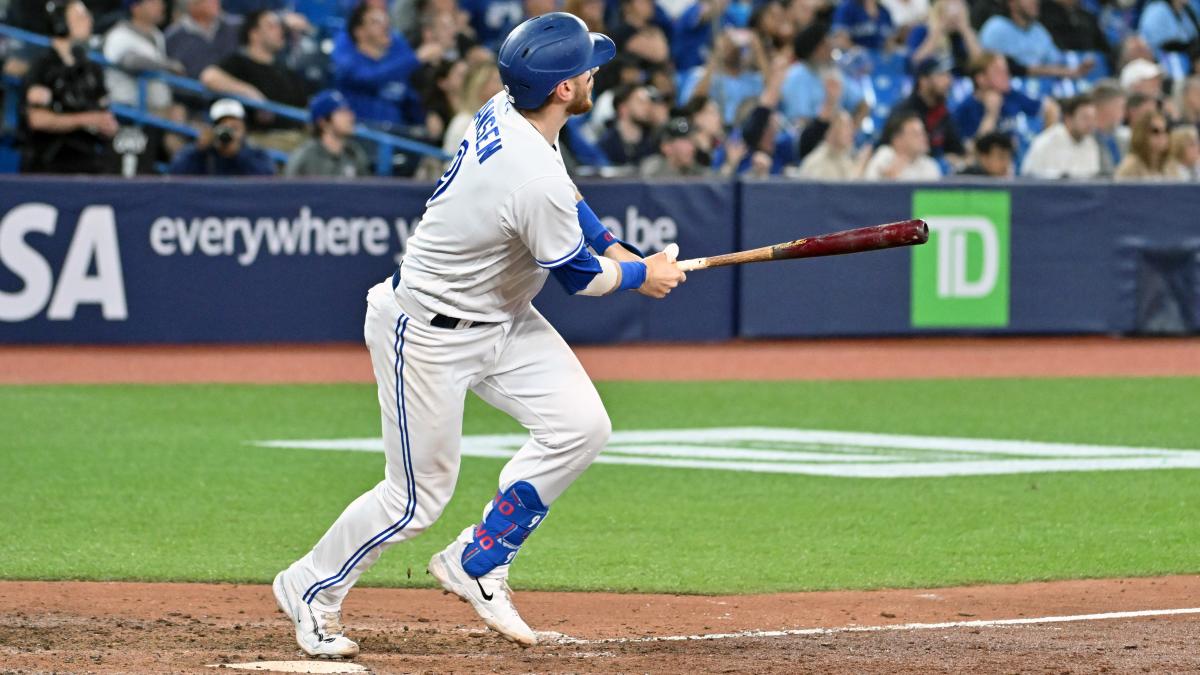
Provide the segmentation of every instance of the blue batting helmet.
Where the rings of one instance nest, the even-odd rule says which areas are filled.
[[[590,33],[582,20],[568,13],[554,12],[530,19],[517,26],[503,42],[498,55],[498,65],[502,82],[517,109],[534,109],[541,106],[559,83],[606,63],[615,56],[615,45],[611,39],[601,33]]]

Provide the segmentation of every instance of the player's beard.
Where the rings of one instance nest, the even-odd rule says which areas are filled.
[[[592,109],[593,105],[590,88],[580,87],[574,97],[567,105],[566,112],[570,115],[578,115],[587,113]]]

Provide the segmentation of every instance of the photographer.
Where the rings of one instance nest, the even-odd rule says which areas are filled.
[[[241,103],[231,99],[220,99],[211,106],[209,115],[213,123],[213,127],[204,131],[194,144],[182,149],[167,171],[173,175],[239,176],[246,175],[274,175],[275,169],[273,162],[266,153],[245,143],[245,110]]]

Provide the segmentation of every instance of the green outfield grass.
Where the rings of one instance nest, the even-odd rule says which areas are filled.
[[[513,585],[522,588],[716,593],[915,586],[1200,572],[1200,470],[1168,470],[1056,473],[938,478],[862,479],[604,465],[594,465],[560,500],[513,567]],[[203,386],[48,386],[0,388],[0,579],[111,579],[268,582],[277,570],[306,551],[347,503],[382,478],[383,456],[370,453],[258,448],[247,440],[379,436],[374,386]],[[1200,449],[1200,378],[1164,379],[968,380],[823,383],[603,383],[600,388],[617,429],[761,426]],[[420,538],[392,548],[362,582],[366,585],[431,586],[423,567],[430,555],[475,518],[493,491],[503,459],[464,458],[456,496],[437,525]],[[465,422],[469,434],[519,431],[505,416],[472,398]]]

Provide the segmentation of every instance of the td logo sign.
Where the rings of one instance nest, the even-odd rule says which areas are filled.
[[[917,190],[913,197],[913,216],[927,220],[930,228],[930,240],[926,245],[912,248],[912,273],[911,322],[914,327],[1001,327],[1009,325],[1010,196],[1007,192],[989,191],[945,191]]]

